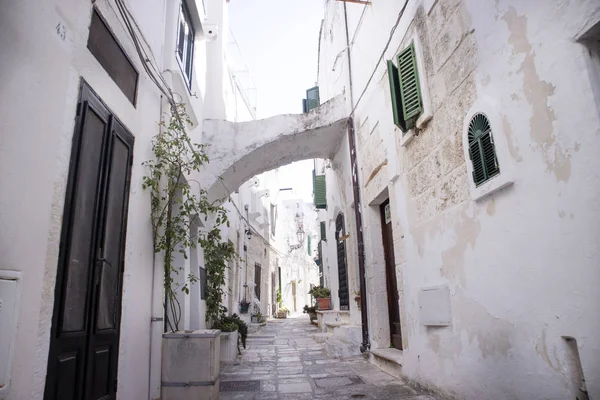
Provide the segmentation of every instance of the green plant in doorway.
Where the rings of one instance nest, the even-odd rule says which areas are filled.
[[[186,129],[192,124],[183,104],[172,103],[169,113],[161,119],[159,132],[152,140],[153,159],[143,162],[148,171],[147,175],[142,178],[143,189],[150,191],[153,243],[155,256],[161,252],[164,257],[164,288],[165,292],[164,305],[165,330],[178,331],[182,312],[177,294],[181,292],[189,294],[190,284],[197,282],[199,278],[192,274],[177,279],[178,275],[185,273],[183,263],[175,261],[179,253],[184,259],[188,259],[188,251],[199,244],[204,248],[207,274],[207,302],[211,299],[206,318],[213,321],[218,317],[224,279],[224,271],[229,261],[234,258],[235,253],[231,245],[222,243],[220,225],[229,224],[225,208],[209,200],[206,190],[200,187],[199,183],[190,178],[192,174],[199,173],[203,165],[209,162],[205,145],[192,143]],[[207,221],[211,217],[210,229],[195,234],[191,229],[199,217]],[[199,187],[192,189],[190,182],[195,182]]]

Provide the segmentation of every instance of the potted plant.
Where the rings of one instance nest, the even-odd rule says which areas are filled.
[[[247,314],[249,309],[250,303],[250,302],[245,299],[244,299],[239,302],[240,307],[240,313],[243,314]]]
[[[235,361],[237,354],[241,354],[239,347],[239,342],[241,341],[243,347],[246,348],[246,341],[248,330],[246,323],[236,314],[229,316],[223,314],[219,320],[215,325],[215,329],[221,330],[220,355],[221,363],[230,363]]]
[[[320,310],[329,310],[331,307],[331,300],[330,295],[331,297],[330,289],[325,287],[319,286],[315,286],[307,293],[316,298],[319,311]]]
[[[207,275],[206,288],[206,316],[207,326],[213,326],[219,317],[225,281],[225,271],[229,262],[235,258],[235,249],[221,237],[221,225],[229,225],[226,208],[209,199],[207,191],[194,189],[184,177],[199,172],[209,161],[204,145],[193,144],[186,131],[191,122],[184,105],[170,98],[171,107],[165,119],[160,122],[160,131],[152,140],[153,158],[142,163],[148,172],[142,179],[142,187],[149,192],[150,198],[154,256],[154,263],[160,263],[164,271],[164,318],[166,331],[163,335],[162,348],[162,398],[198,398],[198,393],[207,393],[212,396],[218,396],[220,368],[220,331],[216,329],[190,331],[182,329],[182,301],[190,294],[191,284],[198,282],[198,277],[187,273],[183,263],[176,262],[176,257],[188,258],[188,249],[194,249],[198,244],[204,249],[204,258]],[[190,228],[195,219],[209,216],[214,223],[195,237]],[[203,388],[191,387],[180,388],[169,383],[198,382],[212,382]]]
[[[283,319],[287,318],[287,316],[289,313],[289,309],[282,307],[283,308],[279,308],[276,315],[277,315],[277,318]]]
[[[355,291],[354,294],[355,295],[354,300],[356,301],[358,309],[360,310],[361,308],[361,297],[359,292]]]
[[[310,307],[307,305],[305,305],[303,311],[303,313],[307,313],[311,322],[317,320],[316,307],[314,306]]]

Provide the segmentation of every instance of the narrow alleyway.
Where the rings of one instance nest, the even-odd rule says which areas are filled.
[[[367,399],[394,399],[435,400],[434,397],[421,393],[369,363],[362,355],[342,360],[329,358],[324,350],[324,345],[314,341],[310,335],[319,332],[317,328],[309,323],[308,316],[300,315],[289,319],[269,321],[258,333],[249,335],[246,348],[235,364],[231,364],[221,369],[221,400],[240,399],[248,400],[287,399],[327,399],[336,400],[362,398]]]

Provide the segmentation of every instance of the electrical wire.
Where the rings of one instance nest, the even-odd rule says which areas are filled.
[[[386,53],[393,38],[395,32],[400,23],[401,19],[408,4],[409,0],[406,0],[400,11],[397,19],[393,27],[390,32],[389,38],[376,64],[374,69],[365,86],[362,92],[349,115],[349,117],[353,116],[360,102],[367,90],[372,80],[375,75],[378,68]]]

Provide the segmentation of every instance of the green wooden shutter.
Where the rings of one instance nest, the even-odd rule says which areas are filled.
[[[473,177],[474,183],[478,186],[500,173],[499,166],[495,150],[491,128],[489,121],[485,115],[479,113],[472,118],[469,124],[468,136],[469,146],[469,154],[473,168]]]
[[[307,246],[308,250],[308,254],[310,257],[311,253],[311,237],[312,236],[308,235],[307,242],[308,242]]]
[[[317,209],[326,209],[327,204],[326,201],[326,184],[325,175],[314,175],[314,204]]]
[[[306,91],[307,105],[307,111],[317,108],[320,106],[319,88],[320,87],[316,86],[312,88],[311,88]]]
[[[404,120],[403,113],[401,105],[401,98],[400,81],[398,69],[391,60],[388,60],[387,63],[391,97],[393,113],[394,124],[400,128],[403,133],[407,131],[406,125]]]
[[[320,235],[321,241],[326,241],[326,223],[324,222],[320,222]]]
[[[413,128],[417,119],[423,110],[418,71],[415,48],[413,43],[412,43],[398,55],[398,66],[400,85],[402,109],[403,115],[407,128]]]

